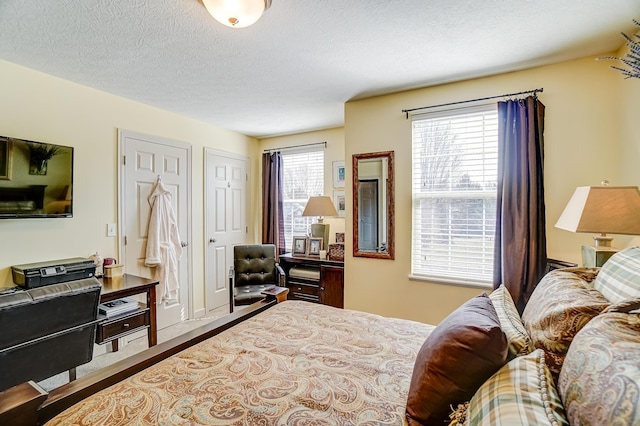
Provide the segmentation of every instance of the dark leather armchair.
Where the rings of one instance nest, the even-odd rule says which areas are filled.
[[[0,391],[30,380],[39,381],[65,371],[69,371],[71,379],[75,379],[75,367],[92,360],[98,312],[97,308],[102,285],[94,278],[89,278],[4,294],[0,294],[0,323],[2,327],[0,334]]]
[[[263,244],[261,245],[240,245],[234,246],[234,264],[229,274],[230,284],[230,312],[233,312],[235,306],[252,304],[265,298],[261,293],[264,289],[274,286],[285,287],[285,275],[283,270],[276,261],[275,250],[275,245],[269,244]]]

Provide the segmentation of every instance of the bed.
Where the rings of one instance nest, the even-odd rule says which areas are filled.
[[[434,327],[425,324],[299,301],[273,302],[261,302],[231,316],[226,322],[147,350],[143,360],[126,360],[114,366],[112,371],[101,371],[59,388],[44,396],[37,414],[39,421],[51,425],[82,424],[134,424],[138,425],[175,424],[333,424],[372,424],[401,425],[405,423],[405,407],[414,363],[421,346]]]

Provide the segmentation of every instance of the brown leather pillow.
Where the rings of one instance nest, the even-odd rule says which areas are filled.
[[[507,353],[507,340],[501,328],[497,314],[490,298],[484,293],[468,301],[443,320],[429,336],[422,346],[416,358],[406,406],[406,416],[409,425],[442,425],[447,423],[451,407],[469,400],[482,384],[487,379],[506,363]]]

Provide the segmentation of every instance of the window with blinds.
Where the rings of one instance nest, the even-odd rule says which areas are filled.
[[[303,217],[302,213],[310,196],[324,195],[324,150],[322,148],[311,150],[282,152],[283,164],[283,204],[286,248],[292,248],[292,236],[305,235],[309,234],[310,224],[317,222],[317,217]]]
[[[444,111],[412,116],[412,210],[412,276],[446,282],[488,284],[492,282],[497,192],[498,133],[497,109],[495,105]]]

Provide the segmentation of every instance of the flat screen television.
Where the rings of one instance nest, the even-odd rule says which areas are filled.
[[[73,162],[74,148],[55,144],[19,139],[0,135],[0,219],[23,218],[48,218],[73,217]]]

